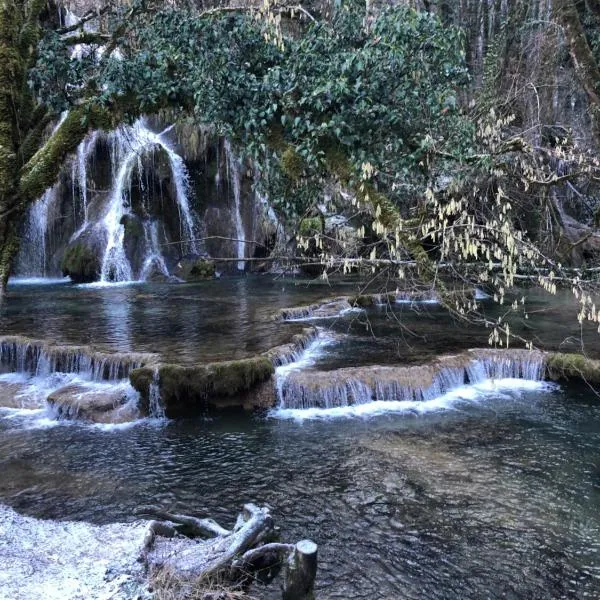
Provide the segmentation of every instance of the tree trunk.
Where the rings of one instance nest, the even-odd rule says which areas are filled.
[[[563,26],[568,49],[578,79],[587,96],[590,108],[589,112],[595,139],[600,142],[600,69],[589,44],[574,0],[560,0],[557,4],[556,13]]]

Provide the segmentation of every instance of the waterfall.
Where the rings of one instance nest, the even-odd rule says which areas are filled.
[[[157,269],[164,277],[169,278],[169,272],[160,248],[158,237],[158,223],[155,221],[146,221],[144,224],[144,232],[146,244],[146,257],[140,275],[139,279],[144,281]]]
[[[44,277],[48,276],[47,238],[49,231],[49,216],[58,202],[59,185],[55,185],[47,190],[42,197],[33,203],[29,209],[25,223],[20,251],[16,261],[16,273],[20,276],[37,276]],[[51,135],[55,133],[67,118],[68,112],[64,111],[53,129]]]
[[[276,369],[276,389],[280,409],[332,409],[378,402],[404,402],[413,403],[431,401],[466,385],[476,385],[492,380],[514,380],[539,381],[543,378],[545,366],[545,355],[541,352],[522,350],[490,350],[472,351],[453,357],[443,357],[423,366],[381,366],[342,368],[331,371],[322,371],[305,368],[313,363],[310,346],[295,363]]]
[[[82,228],[86,227],[88,220],[88,207],[87,166],[89,157],[96,145],[98,136],[98,132],[94,131],[83,141],[79,145],[77,151],[77,159],[74,163],[76,167],[73,179],[73,186],[77,180],[79,191],[79,195],[83,212],[83,221]]]
[[[287,408],[285,401],[290,380],[295,373],[301,372],[314,364],[319,357],[324,353],[325,348],[335,343],[335,338],[322,330],[318,330],[299,337],[297,344],[291,344],[284,352],[279,352],[273,357],[277,365],[275,372],[275,386],[278,400],[281,408]]]
[[[47,255],[47,238],[49,214],[57,199],[57,186],[48,189],[41,198],[32,204],[28,212],[23,232],[19,255],[16,264],[16,271],[19,276],[39,276],[44,277],[48,276]]]
[[[156,360],[156,356],[151,354],[135,353],[107,353],[97,352],[87,346],[63,346],[15,336],[0,337],[0,365],[4,371],[27,374],[42,377],[57,373],[73,373],[92,381],[117,381],[127,378],[132,371]]]
[[[189,178],[183,159],[176,153],[164,137],[168,129],[158,135],[146,127],[144,120],[140,119],[131,126],[121,127],[110,134],[111,159],[116,175],[107,208],[100,224],[105,233],[107,240],[102,263],[101,282],[120,282],[133,280],[133,272],[124,248],[125,230],[122,218],[130,212],[130,200],[133,168],[139,167],[141,157],[144,152],[154,149],[162,149],[167,156],[174,180],[181,232],[181,241],[187,240],[188,251],[197,254],[198,248],[195,239],[195,229],[194,220],[188,203]],[[144,263],[157,259],[158,242],[152,242],[152,231],[150,231],[151,242],[147,245],[150,252]]]
[[[235,229],[237,242],[236,244],[237,256],[240,260],[245,258],[245,235],[241,211],[241,162],[238,157],[234,154],[230,141],[226,138],[224,141],[228,178],[231,183],[233,190],[234,207],[233,216],[233,224]],[[243,271],[246,263],[242,260],[237,263],[238,270]]]
[[[166,417],[165,411],[160,398],[160,378],[158,368],[154,368],[153,377],[149,387],[149,414],[150,418],[163,419]]]

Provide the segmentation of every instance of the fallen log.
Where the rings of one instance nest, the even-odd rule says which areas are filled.
[[[192,516],[173,513],[156,506],[142,507],[135,512],[158,518],[149,522],[139,558],[147,567],[150,577],[158,586],[167,585],[186,591],[208,589],[218,585],[230,586],[235,589],[244,589],[253,582],[270,583],[283,568],[284,573],[282,590],[284,600],[312,600],[317,567],[317,544],[306,539],[295,545],[277,542],[278,534],[268,508],[246,503],[232,530],[225,528],[212,519],[200,519]]]

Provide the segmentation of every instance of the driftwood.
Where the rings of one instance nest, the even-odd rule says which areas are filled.
[[[307,539],[295,545],[276,542],[278,535],[268,508],[247,503],[232,529],[226,529],[212,519],[200,519],[192,516],[172,513],[155,506],[143,507],[136,512],[158,518],[150,521],[140,554],[140,558],[153,576],[162,571],[168,573],[170,579],[190,585],[200,585],[204,582],[218,582],[243,587],[254,581],[269,583],[283,568],[283,599],[288,600],[312,600],[317,566],[317,545]]]

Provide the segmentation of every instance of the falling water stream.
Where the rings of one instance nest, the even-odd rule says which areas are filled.
[[[197,219],[190,206],[189,195],[189,176],[184,161],[168,140],[169,127],[159,134],[149,129],[144,119],[140,119],[131,126],[123,126],[108,134],[106,141],[110,151],[110,163],[112,167],[112,188],[100,209],[100,215],[91,221],[88,192],[89,162],[101,137],[100,132],[93,132],[79,145],[71,166],[72,208],[75,230],[70,239],[72,244],[85,237],[97,240],[102,252],[100,284],[145,280],[154,269],[167,277],[169,273],[161,249],[161,240],[157,220],[145,219],[143,223],[145,244],[145,254],[139,274],[134,272],[125,249],[125,234],[124,217],[131,212],[131,189],[135,172],[142,178],[144,154],[159,151],[164,153],[171,171],[180,228],[179,237],[183,253],[194,255],[203,249],[197,241],[198,236]],[[52,262],[47,252],[47,242],[54,226],[51,218],[59,203],[60,183],[46,191],[43,197],[32,205],[24,228],[22,250],[17,260],[16,271],[18,277],[33,277],[58,276],[57,265]]]
[[[101,282],[126,282],[135,278],[124,248],[125,232],[123,218],[129,211],[130,189],[134,167],[140,169],[142,153],[158,148],[164,151],[168,159],[175,183],[176,197],[181,226],[181,240],[188,240],[187,244],[191,253],[197,253],[194,219],[189,206],[188,197],[188,175],[182,158],[174,151],[165,138],[165,132],[157,134],[146,127],[144,120],[140,119],[131,127],[124,126],[111,133],[111,144],[113,155],[117,157],[113,164],[118,165],[113,186],[103,219],[98,225],[105,233],[107,241],[103,257],[101,273]],[[138,278],[143,279],[148,272],[148,265],[153,262],[158,264],[163,272],[168,271],[158,245],[156,223],[146,228],[146,236],[148,252],[142,271]]]
[[[232,185],[234,208],[232,215],[236,238],[237,257],[241,259],[245,258],[245,236],[241,211],[241,166],[240,161],[234,152],[229,139],[225,139],[224,144],[227,164],[228,178]],[[245,262],[242,260],[237,263],[237,268],[241,271],[245,269]]]

